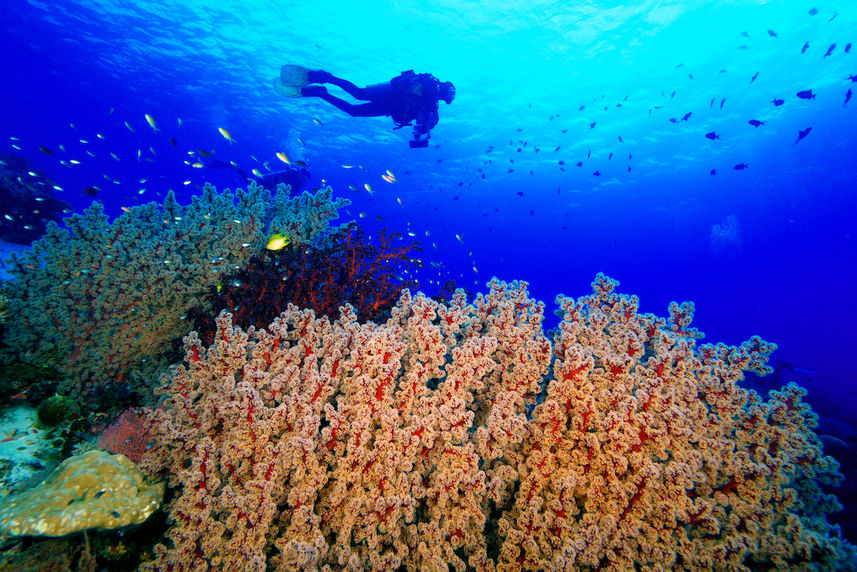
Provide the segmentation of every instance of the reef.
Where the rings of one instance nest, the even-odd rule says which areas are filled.
[[[166,476],[176,495],[168,507],[170,530],[145,570],[218,568],[247,570],[320,568],[441,570],[632,569],[853,569],[857,552],[826,519],[838,506],[836,499],[819,488],[842,478],[813,430],[817,418],[803,400],[805,391],[791,383],[766,399],[738,385],[748,371],[764,374],[774,345],[754,337],[738,346],[697,343],[701,335],[692,325],[693,303],[670,304],[668,319],[638,312],[638,298],[615,293],[617,282],[599,274],[589,296],[557,299],[562,320],[551,341],[542,333],[543,304],[528,297],[525,283],[489,282],[489,291],[470,302],[460,290],[445,305],[405,289],[385,323],[360,322],[350,305],[334,320],[291,305],[265,329],[236,327],[229,312],[219,314],[213,344],[205,345],[194,331],[185,338],[185,362],[163,378],[162,402],[149,410],[153,443],[141,462],[147,473]]]
[[[45,235],[33,243],[32,251],[10,259],[13,278],[1,286],[6,299],[6,326],[3,332],[2,362],[19,362],[57,369],[64,377],[58,388],[62,393],[96,402],[120,396],[110,387],[122,388],[136,372],[144,387],[160,370],[173,360],[173,341],[189,331],[185,313],[194,306],[206,306],[205,294],[223,272],[244,266],[253,256],[261,253],[270,234],[288,232],[294,244],[308,243],[327,230],[340,209],[350,203],[345,199],[332,199],[330,187],[290,198],[288,188],[281,185],[274,194],[252,182],[247,190],[219,191],[209,184],[189,205],[179,205],[170,191],[161,204],[151,203],[131,208],[111,222],[98,201],[79,214],[71,215],[61,225],[49,221]]]
[[[359,321],[384,321],[404,288],[417,286],[414,279],[407,280],[402,276],[413,275],[415,269],[421,267],[421,261],[411,254],[420,248],[416,242],[403,243],[399,234],[381,230],[374,243],[355,222],[323,235],[323,240],[265,253],[251,259],[245,269],[222,275],[217,286],[209,288],[210,313],[195,307],[189,312],[201,338],[212,344],[215,331],[215,317],[222,309],[232,313],[234,323],[247,330],[250,326],[265,327],[290,305],[314,310],[317,316],[336,317],[341,306],[347,303],[353,307]]]

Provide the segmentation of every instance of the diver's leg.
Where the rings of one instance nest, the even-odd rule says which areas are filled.
[[[307,73],[308,83],[328,83],[340,87],[353,97],[360,100],[369,100],[373,99],[372,94],[367,92],[371,88],[361,88],[349,81],[335,76],[327,71],[321,70],[312,70]]]
[[[343,111],[354,117],[361,117],[380,116],[387,115],[382,106],[374,102],[363,104],[353,104],[343,100],[328,93],[326,89],[322,86],[313,85],[302,88],[302,95],[305,97],[319,97]]]

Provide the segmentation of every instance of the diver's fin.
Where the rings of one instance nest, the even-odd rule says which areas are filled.
[[[310,70],[302,66],[287,64],[281,67],[280,77],[274,80],[274,85],[275,91],[281,95],[288,97],[301,97],[301,89],[308,85],[307,74]]]

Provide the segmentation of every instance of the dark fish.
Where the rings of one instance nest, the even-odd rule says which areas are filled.
[[[849,77],[847,79],[851,80],[852,83],[857,82],[857,74],[853,74],[855,75],[849,75]]]
[[[742,31],[741,34],[743,36],[749,38],[749,33],[746,31]]]
[[[587,159],[591,158],[591,150],[588,150],[587,157]]]
[[[177,146],[177,142],[175,138],[174,137],[170,137],[169,139],[171,144],[175,147]]]
[[[748,168],[748,165],[744,163],[738,163],[740,164],[736,164],[733,168],[735,170],[743,170]]]
[[[811,132],[812,128],[813,127],[809,127],[807,128],[799,131],[798,137],[796,141],[795,140],[795,144],[804,138]]]
[[[591,124],[590,122],[590,129],[592,129],[596,126],[596,122],[592,122]]]
[[[716,171],[717,170],[713,169],[710,172],[711,177],[716,175]]]
[[[584,162],[580,161],[576,164],[578,167],[582,167],[583,163]]]
[[[579,111],[583,111],[585,109],[585,105],[581,105],[579,108]]]
[[[681,120],[684,121],[686,121],[691,117],[692,113],[693,112],[688,112],[683,116]]]
[[[755,119],[751,119],[748,123],[753,126],[756,127],[758,127],[765,124],[764,121],[760,121]]]
[[[801,50],[801,54],[804,54],[809,47],[809,42],[805,42]]]
[[[670,118],[669,121],[673,123],[677,123],[679,120],[676,118]]]
[[[838,15],[838,12],[836,11],[834,11],[834,13],[832,17],[828,20],[828,22],[832,22]]]
[[[623,143],[624,142],[622,136],[620,136],[622,135],[618,136],[618,139],[620,143]]]
[[[812,93],[812,90],[805,90],[797,92],[797,97],[804,99],[815,99],[816,95]]]
[[[720,139],[720,136],[718,135],[713,131],[706,134],[705,133],[705,137],[709,138],[711,140]]]
[[[84,190],[85,194],[94,197],[97,195],[97,189],[94,187],[85,187]]]
[[[601,175],[600,171],[597,171],[597,170],[592,174],[595,176],[599,176]]]
[[[670,98],[671,99],[673,99],[676,94],[676,91],[675,90],[671,93]]]
[[[612,160],[613,153],[611,152],[608,157],[608,161]]]
[[[847,105],[852,96],[852,91],[850,87],[846,93],[845,100],[843,104],[843,107]]]
[[[847,43],[844,49],[844,51],[846,54],[850,53],[851,48],[852,44],[850,43],[851,42]]]
[[[778,38],[778,36],[776,32],[772,30],[768,29],[767,32],[768,33],[770,37],[777,38]]]
[[[558,165],[562,166],[563,165],[565,164],[563,160],[559,160],[561,161],[558,161]]]
[[[752,77],[750,81],[750,83],[753,83],[758,76],[759,74],[759,72],[756,72]]]
[[[824,58],[830,56],[836,47],[836,43],[832,43],[823,57]]]
[[[772,103],[776,106],[780,106],[784,104],[784,100],[782,99],[774,98],[773,100],[772,98]]]
[[[812,16],[816,15],[818,12],[818,10],[814,7],[810,9],[808,13]]]
[[[725,102],[726,100],[725,96],[721,101],[720,104],[720,110],[722,110]]]
[[[712,108],[714,103],[716,99],[717,98],[712,98],[710,102],[710,106],[708,107]]]
[[[524,196],[524,192],[518,191],[517,194],[519,196]]]
[[[202,149],[198,149],[197,152],[200,155],[205,158],[211,158],[211,153],[210,153],[206,150]]]
[[[39,146],[38,149],[43,153],[50,156],[55,156],[56,154],[54,151],[48,148],[43,146]]]

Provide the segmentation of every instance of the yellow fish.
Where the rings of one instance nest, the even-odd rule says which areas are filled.
[[[261,178],[262,176],[262,175],[261,171],[257,168],[253,168],[251,172],[254,175]]]
[[[156,123],[154,119],[149,113],[145,114],[145,118],[147,122],[157,134],[158,130],[159,131],[156,126]]]
[[[219,127],[218,130],[221,135],[228,141],[231,143],[234,141],[231,136],[229,132],[225,128]]]
[[[281,152],[277,152],[276,155],[278,159],[287,164],[291,163],[290,162],[288,158],[285,154]]]
[[[277,233],[272,236],[268,241],[266,248],[273,251],[279,250],[287,246],[290,242],[290,238],[287,233]]]

